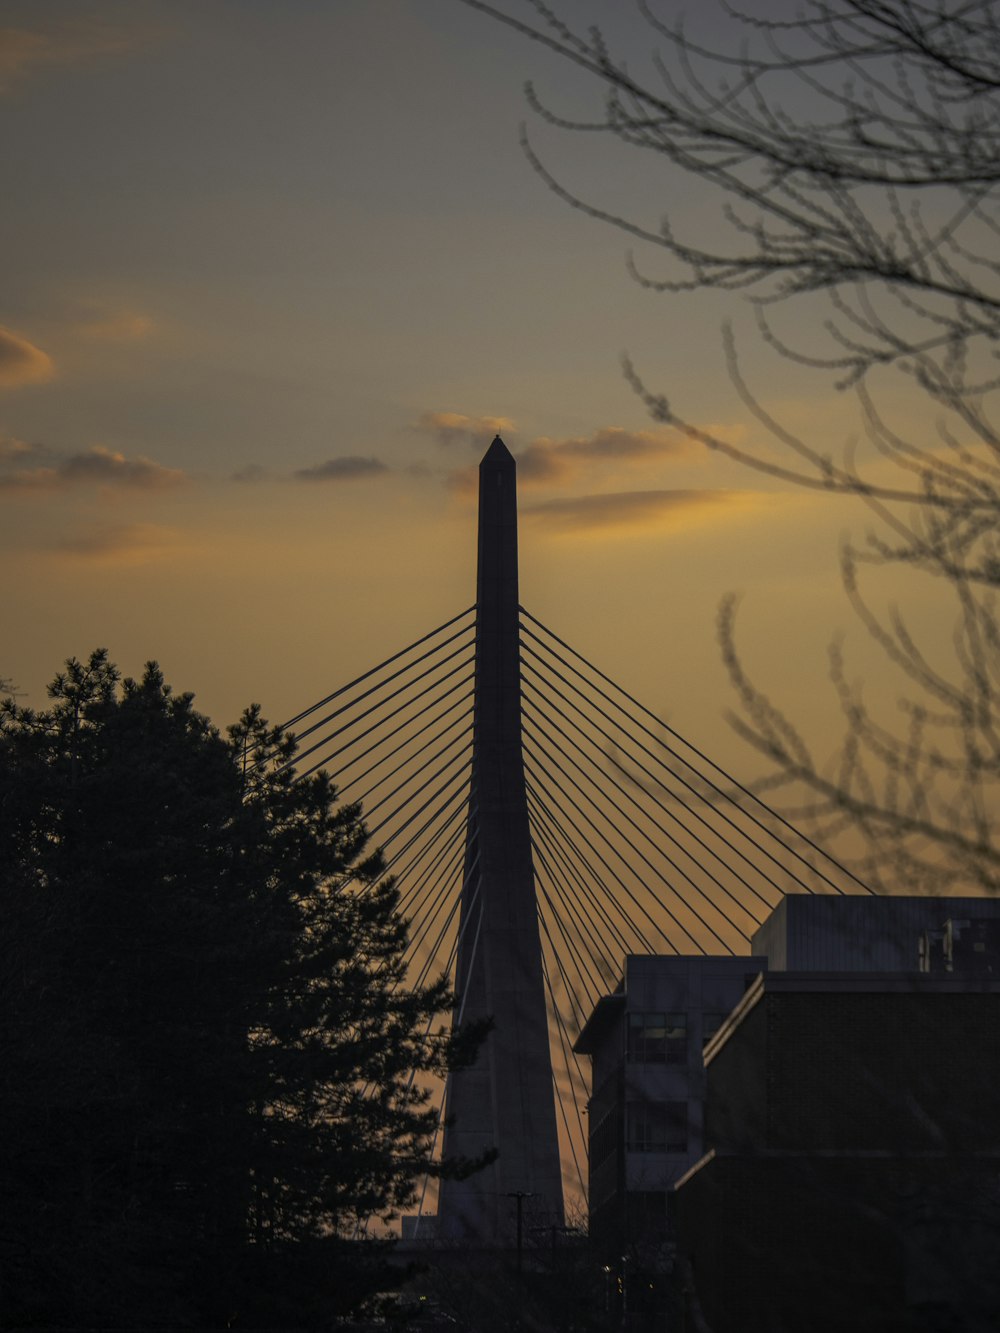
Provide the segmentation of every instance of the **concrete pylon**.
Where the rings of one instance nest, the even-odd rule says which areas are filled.
[[[448,1078],[444,1155],[472,1157],[496,1147],[498,1160],[464,1181],[442,1181],[438,1222],[438,1235],[489,1245],[509,1245],[515,1242],[519,1212],[522,1224],[561,1225],[564,1215],[553,1083],[521,741],[521,704],[518,617],[516,462],[498,435],[480,463],[474,747],[456,985],[461,1021],[492,1016],[494,1025],[473,1066]]]

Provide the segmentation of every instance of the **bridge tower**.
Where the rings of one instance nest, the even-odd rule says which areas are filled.
[[[449,1076],[444,1155],[473,1157],[492,1147],[498,1151],[497,1161],[463,1181],[443,1180],[439,1199],[438,1234],[493,1246],[511,1244],[517,1226],[530,1218],[547,1226],[563,1222],[563,1202],[551,1059],[521,740],[521,688],[519,655],[516,462],[498,435],[480,463],[474,725],[474,743],[457,966],[458,1020],[492,1017],[495,1026],[480,1049],[474,1066]]]

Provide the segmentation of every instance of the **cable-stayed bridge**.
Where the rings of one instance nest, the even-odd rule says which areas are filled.
[[[344,801],[361,803],[373,846],[381,847],[410,924],[409,981],[419,985],[445,971],[459,994],[455,1020],[491,1016],[495,1025],[472,1069],[451,1077],[437,1148],[451,1155],[499,1148],[497,1162],[464,1183],[444,1182],[439,1200],[425,1191],[420,1210],[435,1213],[438,1233],[495,1244],[508,1241],[511,1197],[528,1200],[548,1226],[563,1222],[564,1196],[585,1198],[587,1080],[572,1044],[598,998],[617,987],[624,954],[742,954],[754,930],[787,892],[868,892],[861,883],[518,604],[515,461],[497,438],[480,467],[479,561],[476,603],[289,721],[300,745],[295,762],[300,777],[325,768]]]

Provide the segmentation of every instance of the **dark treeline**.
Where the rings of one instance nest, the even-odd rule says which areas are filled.
[[[404,923],[377,854],[369,854],[359,807],[337,806],[334,786],[322,773],[298,782],[288,766],[295,744],[250,709],[224,737],[149,665],[140,681],[125,680],[101,651],[84,663],[72,660],[50,686],[50,707],[37,713],[7,701],[0,715],[0,990],[4,1020],[0,1028],[0,1188],[4,1201],[0,1238],[3,1326],[309,1326],[351,1309],[385,1280],[379,1262],[344,1253],[359,1220],[404,1206],[428,1154],[436,1116],[410,1077],[412,1069],[441,1071],[460,1054],[445,1036],[424,1035],[451,1002],[444,981],[414,992],[403,984]]]

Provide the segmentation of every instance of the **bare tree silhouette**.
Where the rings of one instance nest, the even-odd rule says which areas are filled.
[[[835,760],[823,763],[799,730],[748,676],[736,646],[732,600],[720,612],[721,647],[742,707],[733,725],[769,762],[761,787],[785,794],[791,812],[826,840],[857,848],[855,867],[875,889],[904,886],[914,893],[1000,888],[1000,843],[992,815],[1000,789],[1000,666],[996,593],[1000,578],[1000,436],[993,420],[1000,318],[1000,7],[995,0],[803,0],[765,15],[720,0],[717,46],[707,47],[651,0],[636,0],[635,19],[651,50],[646,73],[635,74],[596,27],[582,31],[545,0],[461,1],[571,61],[604,89],[599,114],[585,120],[563,117],[529,84],[527,99],[536,119],[565,130],[603,136],[641,155],[641,170],[696,178],[717,210],[689,236],[668,213],[657,228],[576,196],[545,163],[522,128],[523,151],[545,184],[570,205],[621,230],[640,245],[643,258],[628,254],[629,273],[644,287],[664,294],[712,289],[748,297],[762,343],[796,366],[826,373],[857,401],[867,446],[830,455],[777,420],[744,379],[732,328],[723,330],[727,369],[747,408],[776,443],[767,457],[695,425],[628,360],[624,372],[654,418],[686,431],[710,449],[782,481],[858,500],[867,507],[872,531],[842,552],[843,581],[851,607],[900,682],[897,715],[869,709],[836,644],[830,649],[831,674],[846,724]],[[901,612],[878,612],[862,578],[874,565],[904,574],[906,589],[945,588],[955,611],[951,646],[922,642]]]

